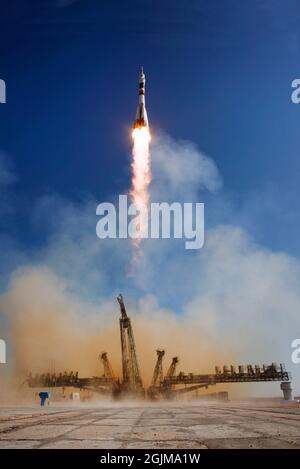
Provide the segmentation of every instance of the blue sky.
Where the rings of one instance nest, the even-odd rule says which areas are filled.
[[[73,284],[72,270],[77,273],[83,298],[90,296],[90,290],[84,291],[88,280],[98,294],[108,297],[119,288],[157,294],[162,304],[178,311],[194,296],[189,266],[198,261],[198,254],[180,253],[180,264],[175,263],[173,251],[167,248],[160,263],[160,248],[149,248],[156,262],[142,267],[143,272],[134,287],[124,275],[128,258],[122,249],[109,247],[99,259],[95,253],[99,242],[94,233],[96,223],[95,204],[127,192],[130,185],[130,131],[137,103],[137,83],[140,66],[144,66],[146,77],[146,103],[153,135],[168,134],[177,142],[182,139],[191,142],[217,166],[223,185],[218,194],[200,190],[192,178],[178,181],[178,191],[193,184],[193,194],[206,203],[206,222],[208,231],[224,225],[237,227],[247,233],[241,242],[236,230],[221,232],[237,241],[238,263],[244,263],[247,252],[256,261],[255,269],[245,267],[245,280],[258,275],[261,255],[273,264],[273,256],[290,256],[283,274],[282,288],[291,284],[288,273],[299,259],[300,221],[298,203],[300,196],[299,120],[300,107],[291,102],[291,81],[300,76],[299,31],[300,10],[297,0],[256,0],[244,2],[236,0],[182,1],[32,0],[11,2],[3,0],[0,6],[0,76],[7,84],[7,103],[0,106],[0,174],[10,174],[9,181],[2,183],[1,221],[0,225],[2,246],[1,287],[5,290],[11,274],[21,265],[44,263]],[[292,327],[278,349],[287,351],[289,340],[294,338]],[[178,298],[173,298],[174,279],[184,278],[178,287]],[[220,257],[229,264],[228,252],[233,252],[230,243]],[[84,249],[89,250],[90,261],[86,262],[79,254]],[[215,249],[208,247],[201,255],[211,252],[209,260],[215,260]],[[209,293],[220,300],[211,282],[206,288]],[[157,280],[160,273],[164,287],[157,293]],[[225,273],[227,279],[236,272],[233,261],[231,271]],[[277,289],[278,277],[269,283]],[[299,297],[290,308],[292,316]],[[216,233],[211,239],[222,239]],[[209,266],[201,275],[208,275]]]
[[[224,178],[224,187],[237,204],[242,204],[255,193],[274,192],[280,203],[279,211],[289,211],[290,227],[281,228],[280,217],[267,213],[259,234],[262,241],[276,249],[286,249],[298,254],[299,223],[298,212],[299,187],[298,126],[300,109],[290,101],[291,81],[299,75],[299,15],[295,1],[198,1],[194,2],[172,1],[161,2],[151,1],[136,2],[45,0],[41,1],[1,2],[1,77],[7,81],[7,104],[0,109],[1,149],[11,161],[18,178],[14,187],[16,216],[2,221],[3,228],[18,236],[22,224],[22,239],[33,244],[39,237],[26,222],[26,206],[30,209],[32,202],[46,192],[54,192],[73,200],[81,200],[82,194],[91,193],[100,201],[112,193],[125,192],[129,183],[129,158],[130,148],[129,129],[135,112],[137,76],[140,65],[144,65],[147,76],[147,105],[153,131],[163,130],[176,138],[188,139],[196,143],[200,149],[213,158]]]

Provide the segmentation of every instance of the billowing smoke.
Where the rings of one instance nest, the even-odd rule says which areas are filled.
[[[75,295],[68,292],[66,283],[46,267],[38,266],[19,270],[13,276],[7,292],[1,297],[1,309],[6,311],[9,316],[14,361],[16,374],[24,377],[31,369],[38,372],[71,370],[79,372],[81,376],[97,376],[103,371],[98,359],[100,352],[107,351],[115,372],[120,376],[120,342],[118,321],[119,311],[115,298],[100,305],[88,305]],[[215,363],[218,358],[214,345],[214,326],[205,315],[195,323],[193,311],[189,311],[179,318],[172,311],[160,308],[153,296],[148,295],[135,302],[127,301],[128,312],[132,318],[142,372],[145,383],[149,384],[156,357],[155,348],[167,348],[166,367],[173,355],[180,355],[180,367],[194,371],[200,368],[209,371],[208,363]],[[233,359],[233,354],[230,346],[223,358],[229,360]],[[199,342],[199,334],[203,336]],[[187,347],[186,337],[190,346]]]
[[[153,177],[150,196],[159,201],[159,194],[169,200],[208,201],[205,247],[198,252],[187,252],[180,240],[144,240],[143,245],[143,258],[139,264],[136,277],[126,279],[125,270],[131,255],[129,243],[125,240],[100,240],[96,237],[94,212],[97,201],[92,199],[77,206],[54,196],[47,196],[38,201],[32,215],[32,223],[38,228],[47,218],[47,243],[41,248],[25,255],[11,243],[7,245],[6,260],[11,272],[9,280],[0,298],[0,326],[6,327],[10,367],[22,381],[27,371],[58,370],[78,370],[81,376],[102,373],[98,357],[100,352],[107,351],[116,373],[120,373],[120,345],[118,325],[119,312],[115,297],[121,290],[133,324],[143,379],[149,383],[155,360],[155,348],[166,349],[165,370],[172,356],[178,355],[180,359],[179,371],[200,372],[213,371],[214,365],[284,361],[293,373],[295,389],[300,385],[296,366],[291,365],[291,341],[296,338],[300,323],[298,311],[300,307],[300,265],[298,259],[282,252],[276,252],[259,245],[245,229],[232,222],[247,217],[247,212],[237,216],[235,208],[221,188],[221,178],[213,161],[201,153],[190,143],[175,141],[166,135],[155,139],[151,150]],[[273,393],[279,395],[279,386],[267,384],[254,387],[256,394]],[[233,389],[245,395],[250,392],[247,384]]]

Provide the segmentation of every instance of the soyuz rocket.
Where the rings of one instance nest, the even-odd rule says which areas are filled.
[[[137,109],[136,116],[133,126],[133,129],[137,128],[148,127],[149,126],[148,121],[147,113],[145,105],[145,75],[143,71],[143,66],[141,69],[139,80],[139,101]]]

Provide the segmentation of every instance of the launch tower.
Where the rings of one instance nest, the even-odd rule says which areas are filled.
[[[136,394],[140,395],[144,395],[144,390],[141,377],[138,363],[137,354],[131,321],[127,314],[122,296],[120,293],[117,299],[119,303],[121,315],[119,322],[120,322],[121,348],[122,356],[122,369],[123,377],[122,388],[124,392]]]

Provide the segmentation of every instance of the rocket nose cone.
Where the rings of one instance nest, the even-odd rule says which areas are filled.
[[[143,67],[141,67],[140,77],[140,81],[145,80],[145,75],[143,69]]]

